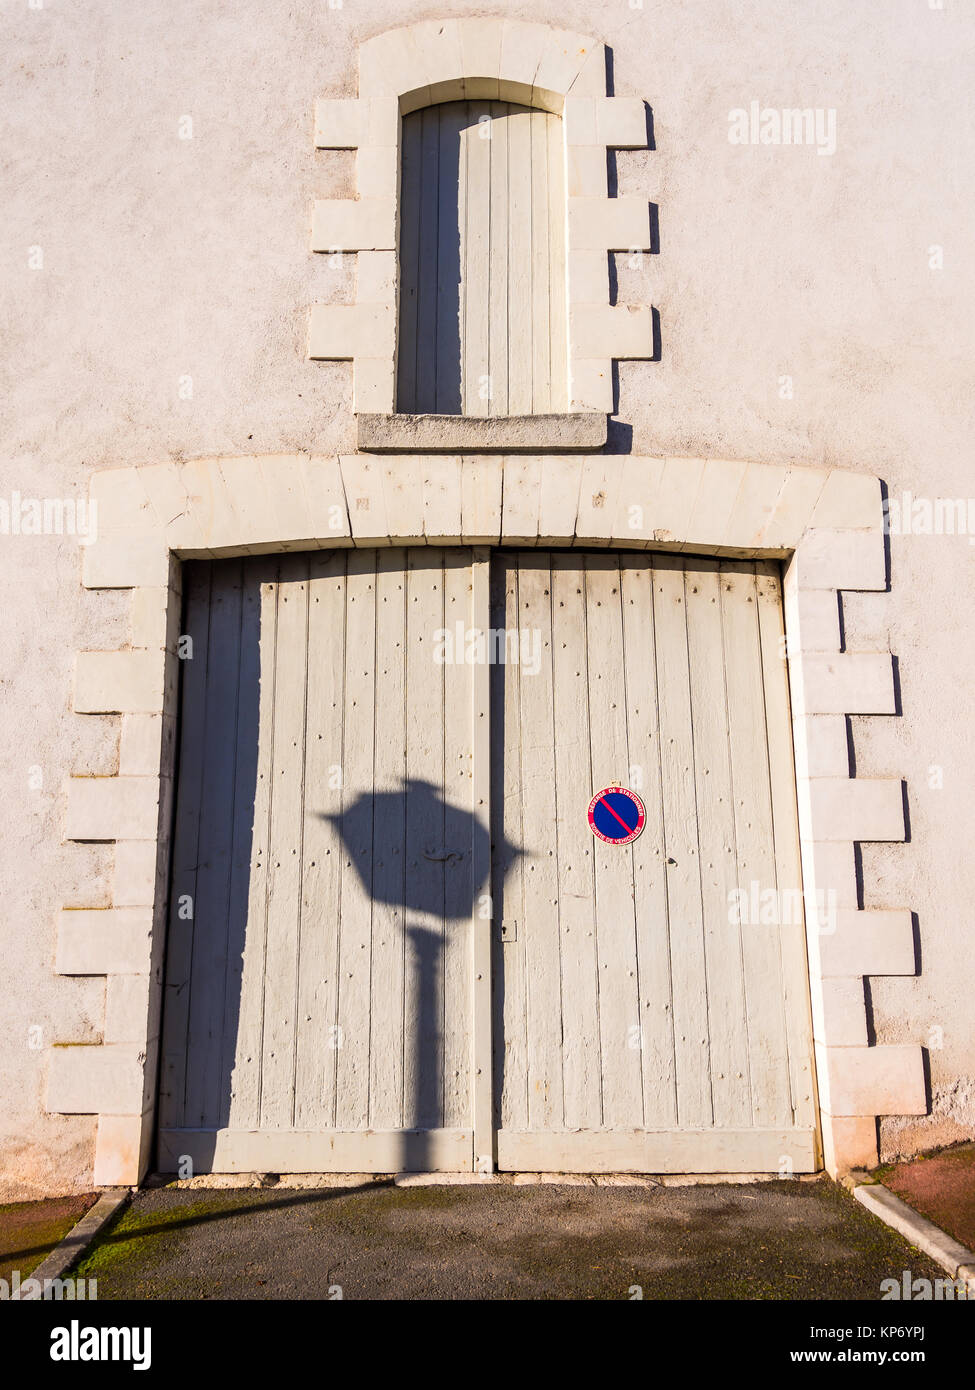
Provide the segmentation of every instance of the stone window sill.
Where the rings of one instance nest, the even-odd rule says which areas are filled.
[[[551,450],[564,453],[578,450],[593,451],[604,447],[607,439],[607,416],[598,410],[563,414],[499,417],[421,414],[358,414],[357,419],[357,441],[359,450],[365,452],[446,452],[457,453],[480,450],[506,452]]]

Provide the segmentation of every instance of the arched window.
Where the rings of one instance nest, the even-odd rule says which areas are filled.
[[[559,413],[568,410],[565,153],[562,118],[551,112],[502,101],[451,101],[414,111],[402,118],[399,250],[400,262],[396,410],[402,413],[503,417]]]
[[[331,254],[338,269],[344,252],[357,252],[355,301],[312,305],[308,357],[322,361],[352,360],[358,448],[364,452],[412,452],[599,449],[607,442],[607,415],[614,410],[613,360],[655,355],[651,306],[611,303],[608,255],[620,251],[641,255],[652,248],[648,203],[640,196],[608,196],[607,149],[646,147],[647,123],[643,99],[607,95],[605,47],[583,35],[500,17],[432,20],[387,30],[359,46],[358,97],[324,98],[316,106],[316,143],[321,149],[358,149],[356,198],[317,200],[312,221],[312,249]]]

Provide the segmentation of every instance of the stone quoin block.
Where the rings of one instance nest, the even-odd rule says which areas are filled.
[[[147,907],[114,907],[109,909],[89,910],[62,910],[58,917],[56,944],[56,971],[63,975],[128,974],[146,970],[148,966],[152,925],[152,910]]]
[[[806,781],[809,816],[807,825],[803,825],[802,801],[800,801],[800,825],[802,833],[809,839],[867,841],[900,841],[904,839],[905,827],[902,783],[900,779],[844,779],[823,778]]]
[[[647,141],[647,128],[645,107],[641,98],[630,98],[574,96],[568,95],[564,107],[565,136],[567,143],[579,145],[598,145],[615,148],[645,148]]]
[[[159,826],[161,799],[166,796],[165,778],[134,777],[71,778],[69,782],[66,829],[66,839],[79,841],[142,840],[155,840]]]
[[[315,102],[315,143],[318,148],[339,149],[353,149],[359,146],[365,133],[363,127],[364,103],[354,98],[322,98]]]
[[[158,970],[153,973],[109,975],[106,986],[104,1043],[136,1043],[144,1046],[158,1035],[162,993]]]
[[[354,366],[353,407],[357,415],[370,414],[383,415],[390,414],[394,411],[396,385],[395,368],[390,358],[372,358],[356,357]]]
[[[801,672],[804,711],[809,715],[849,714],[892,714],[896,712],[892,657],[887,653],[804,654],[797,659]]]
[[[169,580],[169,554],[163,538],[159,536],[125,535],[108,539],[102,537],[84,549],[83,564],[83,582],[86,588],[128,588],[165,586]]]
[[[571,198],[584,198],[605,199],[608,195],[608,172],[606,147],[602,145],[573,145],[566,146],[566,163],[567,195]],[[585,281],[578,290],[572,287],[570,271],[570,294],[575,302],[585,302],[591,298],[604,302],[608,301],[608,284],[595,295],[585,293]],[[597,250],[594,255],[605,260],[608,253],[601,253]]]
[[[134,1114],[142,1112],[146,1086],[146,1053],[133,1044],[69,1045],[52,1047],[47,1092],[47,1107],[51,1112],[70,1114]]]
[[[649,251],[651,246],[649,205],[647,201],[634,197],[606,198],[568,198],[568,251],[592,249],[623,251],[628,250]]]
[[[916,970],[914,938],[911,913],[906,910],[877,909],[855,910],[841,908],[836,913],[836,930],[820,939],[820,970],[823,977],[889,975],[914,975]]]
[[[572,307],[570,314],[570,340],[573,352],[583,359],[606,357],[618,359],[636,358],[644,360],[653,356],[653,333],[651,309],[646,306],[618,306],[579,304]]]
[[[136,588],[132,593],[130,611],[130,641],[133,648],[175,651],[179,630],[180,606],[180,596],[177,590],[160,586],[151,588]]]
[[[870,1047],[825,1046],[816,1044],[817,1073],[823,1107],[832,1116],[889,1115],[917,1115],[926,1113],[927,1107],[921,1048],[911,1045],[889,1045]]]
[[[819,1041],[828,1041],[831,1046],[868,1046],[868,1041],[863,982],[861,977],[824,979],[812,993],[812,1009],[814,1038]]]
[[[390,195],[357,199],[320,200],[315,203],[312,228],[312,249],[318,252],[376,250],[396,250],[396,198],[395,192]]]
[[[837,590],[804,590],[792,585],[784,585],[783,601],[791,653],[839,653],[841,644],[840,614]]]
[[[126,714],[123,718],[120,745],[119,775],[124,776],[170,776],[173,768],[176,725],[174,715]]]
[[[153,1133],[154,1111],[150,1105],[143,1114],[125,1115],[100,1114],[97,1124],[93,1181],[96,1187],[136,1186],[140,1181],[148,1165]]]
[[[387,305],[395,300],[397,277],[397,258],[394,251],[360,251],[356,258],[356,302],[360,304],[374,303]],[[393,371],[394,364],[390,361],[388,370]]]
[[[883,532],[880,528],[876,532],[809,529],[803,535],[797,550],[795,562],[796,580],[801,587],[820,589],[882,590],[886,588],[886,561]]]
[[[164,705],[165,685],[165,663],[162,651],[82,651],[76,655],[74,709],[78,713],[136,712],[161,713]]]
[[[824,842],[800,839],[804,888],[818,897],[822,895],[822,909],[857,909],[858,895],[854,844],[849,841]],[[807,928],[810,933],[820,930],[807,910]],[[835,921],[826,920],[822,930],[835,930]]]
[[[818,715],[794,720],[794,747],[797,777],[806,778],[847,778],[851,775],[846,720],[843,716]]]
[[[570,360],[570,405],[572,410],[598,410],[610,415],[614,407],[612,364],[611,358],[586,359],[574,356]]]
[[[157,843],[153,840],[118,840],[115,846],[115,858],[112,883],[112,901],[115,906],[151,906],[154,902],[157,883]]]
[[[348,360],[361,357],[366,358],[391,357],[394,351],[395,329],[395,311],[392,305],[315,305],[311,312],[308,355],[313,359]]]
[[[824,1150],[824,1161],[828,1171],[835,1176],[857,1169],[870,1170],[879,1162],[876,1119],[872,1116],[843,1117],[826,1115],[823,1128]]]

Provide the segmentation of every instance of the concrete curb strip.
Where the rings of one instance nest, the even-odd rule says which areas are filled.
[[[864,1184],[852,1188],[855,1199],[887,1225],[903,1236],[947,1271],[951,1278],[971,1279],[975,1273],[975,1254],[910,1207],[881,1184]]]
[[[28,1278],[38,1281],[42,1290],[46,1280],[61,1279],[123,1205],[129,1201],[131,1195],[128,1188],[106,1190],[91,1209],[77,1223],[32,1273]],[[22,1302],[42,1299],[42,1291],[21,1295]]]

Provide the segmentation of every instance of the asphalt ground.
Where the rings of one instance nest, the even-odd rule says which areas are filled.
[[[74,1274],[97,1279],[98,1299],[235,1300],[299,1299],[410,1300],[675,1300],[879,1300],[882,1279],[945,1278],[944,1272],[827,1179],[676,1187],[573,1186],[492,1184],[399,1186],[382,1179],[355,1189],[240,1188],[215,1190],[172,1186],[143,1189],[81,1259]]]

